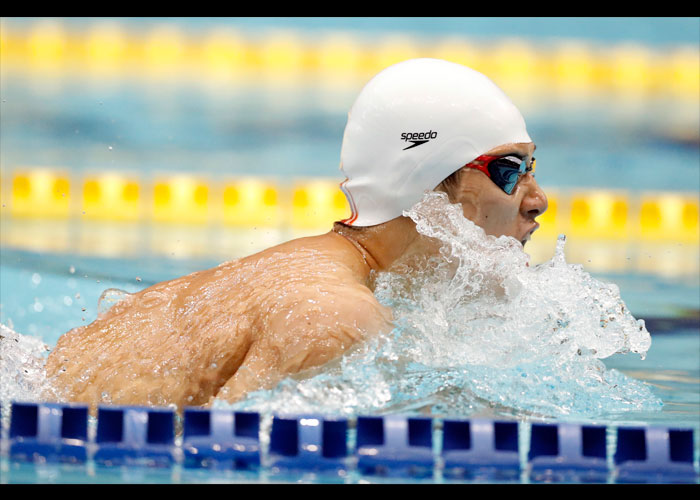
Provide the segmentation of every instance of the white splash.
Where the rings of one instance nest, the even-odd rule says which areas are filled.
[[[265,412],[316,412],[350,414],[419,410],[442,414],[470,415],[474,413],[589,417],[619,411],[652,411],[661,408],[661,402],[646,385],[614,370],[607,370],[601,359],[617,353],[638,353],[643,359],[652,342],[643,322],[632,317],[622,300],[617,286],[595,280],[578,265],[567,264],[564,255],[565,237],[560,237],[552,260],[532,268],[521,244],[512,237],[492,237],[463,216],[459,206],[450,204],[444,194],[432,192],[404,215],[414,220],[419,233],[439,243],[439,253],[433,257],[398,263],[392,270],[375,276],[375,296],[383,303],[393,308],[397,324],[392,334],[371,340],[312,376],[287,379],[272,391],[258,391],[235,406]]]
[[[45,373],[44,366],[49,347],[37,338],[17,333],[7,326],[0,324],[0,403],[4,404],[13,401],[39,401],[45,382]]]

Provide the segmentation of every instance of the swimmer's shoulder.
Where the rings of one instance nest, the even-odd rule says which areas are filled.
[[[344,271],[324,279],[320,275],[311,280],[297,282],[288,290],[292,292],[281,296],[282,302],[276,305],[275,311],[279,313],[276,330],[285,329],[291,332],[298,325],[305,330],[317,330],[321,335],[325,332],[342,331],[357,339],[367,335],[390,330],[393,318],[391,309],[381,304],[369,288],[353,278],[350,272]]]
[[[274,311],[267,310],[266,315],[277,310],[288,319],[295,316],[323,315],[352,320],[353,323],[371,325],[384,324],[391,315],[390,309],[380,304],[368,286],[357,264],[357,256],[353,254],[354,250],[331,232],[287,241],[242,259],[241,264],[257,269],[256,285],[265,287],[267,291],[262,295],[274,297]]]

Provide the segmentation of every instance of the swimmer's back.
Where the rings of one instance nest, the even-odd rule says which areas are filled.
[[[47,363],[47,373],[61,399],[97,404],[196,405],[206,404],[218,395],[224,399],[235,400],[251,390],[271,385],[282,377],[323,363],[339,355],[369,332],[387,329],[390,322],[390,312],[378,304],[364,282],[356,254],[336,235],[330,234],[294,240],[253,255],[150,287],[127,297],[89,325],[72,330],[60,338]]]

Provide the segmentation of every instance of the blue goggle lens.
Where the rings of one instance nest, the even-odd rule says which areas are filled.
[[[525,160],[512,156],[508,156],[493,160],[488,165],[488,171],[493,182],[505,192],[508,194],[512,193],[520,177],[528,172],[534,172],[535,161],[534,157],[529,168]]]

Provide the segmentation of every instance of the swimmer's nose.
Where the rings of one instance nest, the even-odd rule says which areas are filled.
[[[543,214],[548,209],[548,203],[546,195],[542,189],[540,188],[535,179],[531,174],[526,174],[524,179],[521,180],[522,187],[526,190],[525,195],[521,203],[521,212],[529,217],[533,219],[538,216]]]

